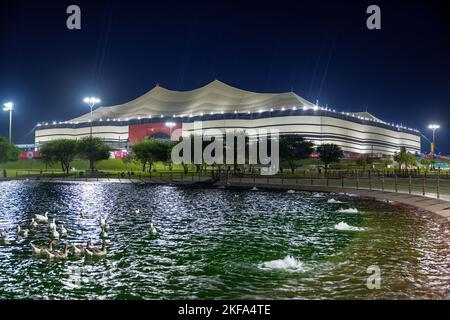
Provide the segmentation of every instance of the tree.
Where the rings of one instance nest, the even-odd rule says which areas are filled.
[[[280,137],[279,146],[279,154],[281,159],[287,161],[288,165],[293,173],[295,170],[295,161],[308,158],[314,151],[313,147],[313,143],[309,141],[305,141],[302,136],[296,135],[285,135]]]
[[[3,137],[0,137],[0,163],[5,163],[11,161],[17,161],[20,153],[20,151],[15,144],[12,143],[7,139]]]
[[[320,159],[325,165],[325,171],[327,171],[329,166],[329,164],[339,162],[340,160],[343,156],[343,152],[339,146],[335,144],[323,144],[317,147],[317,151],[320,155]]]
[[[126,170],[129,170],[129,167],[132,161],[132,157],[130,157],[127,153],[127,155],[121,158],[121,160],[124,164],[126,168]]]
[[[416,159],[414,155],[408,152],[407,151],[405,147],[401,147],[401,148],[400,152],[395,154],[394,156],[394,160],[399,164],[399,170],[404,169],[408,170],[409,168],[410,167],[415,165],[416,163]]]
[[[110,150],[109,146],[104,143],[101,138],[94,137],[85,137],[79,140],[77,144],[77,150],[80,157],[89,161],[89,168],[91,171],[94,170],[94,165],[97,161],[109,159],[110,155]]]
[[[432,159],[424,158],[423,158],[420,160],[420,164],[425,167],[425,171],[427,172],[429,168],[431,168],[434,162]]]
[[[385,169],[392,165],[393,163],[392,159],[388,158],[383,158],[379,160],[381,161],[380,162],[383,168],[384,169]]]
[[[368,157],[361,157],[357,159],[356,160],[356,165],[362,167],[363,171],[366,171],[366,168],[374,163],[373,159]]]
[[[152,138],[147,138],[142,140],[131,145],[132,150],[135,158],[141,162],[142,166],[142,171],[145,172],[147,163],[149,164],[149,171],[151,172],[154,162],[161,161],[166,161],[169,156],[168,151],[168,143],[161,140],[156,139]]]
[[[70,164],[74,159],[77,153],[77,141],[70,139],[57,139],[45,143],[41,146],[40,150],[43,162],[47,164],[58,162],[61,164],[62,171],[68,174],[70,169]]]
[[[167,142],[166,152],[167,152],[166,160],[165,160],[167,163],[168,168],[169,166],[169,171],[172,171],[173,169],[173,162],[171,156],[172,149],[176,146],[178,142],[176,141],[171,141]],[[186,169],[184,169],[185,173],[187,173]]]
[[[181,165],[183,166],[184,175],[188,173],[188,165],[193,163],[193,152],[191,152],[191,158],[189,162],[188,163],[182,162],[181,161]],[[180,137],[178,142],[176,142],[172,143],[168,149],[168,157],[171,158],[172,149],[179,143],[182,143],[183,141],[183,137]],[[192,134],[189,138],[191,142],[191,150],[193,150],[193,140],[194,138]]]
[[[177,144],[181,143],[186,144],[190,143],[190,155],[185,155],[184,153],[188,151],[183,148],[183,153],[182,158],[186,160],[187,159],[186,163],[182,160],[181,164],[183,167],[184,173],[187,174],[188,172],[188,165],[195,165],[196,173],[198,173],[201,171],[203,163],[195,163],[195,152],[200,152],[203,160],[203,152],[205,148],[209,142],[204,140],[202,136],[196,135],[191,134],[190,136],[186,137],[180,137],[179,141],[174,143],[172,141],[168,151],[168,157],[171,157],[172,150]],[[200,138],[201,142],[201,150],[196,150],[195,145],[195,140]],[[183,140],[188,139],[185,141]]]

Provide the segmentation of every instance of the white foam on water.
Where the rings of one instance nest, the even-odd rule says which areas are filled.
[[[351,226],[344,222],[340,222],[334,226],[334,229],[341,231],[364,231],[365,229],[366,228]]]
[[[266,262],[259,264],[259,268],[263,270],[275,270],[291,272],[297,272],[304,271],[304,266],[302,262],[289,255],[287,255],[284,259],[280,259]]]
[[[286,192],[290,194],[296,193],[294,192],[296,191],[291,189]]]
[[[318,198],[323,197],[323,194],[319,193],[314,193],[313,197],[314,197]]]
[[[336,212],[341,213],[358,213],[358,209],[356,208],[352,208],[344,209],[342,208],[340,209]]]
[[[336,200],[333,198],[329,199],[328,199],[327,203],[334,204],[344,203],[342,201]]]

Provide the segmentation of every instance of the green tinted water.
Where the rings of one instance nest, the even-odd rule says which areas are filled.
[[[192,189],[169,186],[152,186],[112,183],[75,183],[67,184],[28,182],[2,182],[0,186],[0,228],[8,229],[8,239],[15,238],[15,224],[25,226],[34,214],[47,211],[68,229],[68,237],[58,243],[60,250],[65,242],[84,243],[91,238],[98,247],[101,243],[98,218],[107,214],[110,226],[108,233],[110,245],[108,256],[102,260],[71,256],[67,261],[54,261],[32,256],[29,243],[44,244],[50,240],[47,226],[41,225],[32,231],[28,239],[20,239],[7,246],[0,246],[0,298],[67,299],[195,299],[203,298],[248,299],[260,298],[335,299],[442,298],[448,294],[450,280],[448,231],[425,214],[389,204],[334,194],[324,194],[212,189]],[[381,274],[381,289],[367,289],[367,268],[371,266],[379,267]],[[150,237],[147,229],[152,221],[159,230],[158,236]],[[332,198],[343,203],[327,203]]]

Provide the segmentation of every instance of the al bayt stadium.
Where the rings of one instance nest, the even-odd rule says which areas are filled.
[[[202,121],[202,129],[229,129],[242,130],[263,128],[268,129],[279,129],[280,135],[293,134],[301,136],[317,145],[331,143],[339,145],[347,154],[367,154],[392,155],[403,147],[414,153],[420,152],[421,135],[418,130],[388,123],[379,119],[367,112],[344,112],[318,106],[304,99],[293,92],[275,93],[257,93],[239,89],[216,80],[203,87],[188,91],[177,91],[166,89],[158,85],[147,93],[132,101],[115,106],[101,107],[93,111],[92,118],[93,136],[99,137],[116,149],[122,149],[135,142],[150,136],[157,138],[179,140],[180,128],[184,136],[194,132],[194,122]],[[35,145],[39,146],[48,141],[61,138],[78,139],[90,135],[91,117],[90,112],[77,118],[63,122],[41,123],[37,125],[35,132]]]

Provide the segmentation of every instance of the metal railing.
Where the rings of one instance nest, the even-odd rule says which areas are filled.
[[[26,174],[19,175],[13,171],[9,174],[7,179],[25,179],[79,181],[97,181],[112,180],[138,182],[171,183],[184,183],[189,184],[201,182],[211,182],[236,183],[252,185],[271,185],[276,186],[281,185],[297,187],[326,187],[346,189],[355,189],[394,192],[405,194],[420,195],[437,198],[450,198],[450,178],[447,173],[443,174],[436,173],[432,174],[408,174],[402,173],[398,174],[375,172],[336,172],[326,173],[308,172],[282,173],[272,176],[261,176],[258,172],[248,173],[234,173],[230,171],[226,172],[217,170],[205,170],[200,172],[167,171],[161,172],[98,172],[93,175],[77,172],[66,174],[54,172],[30,172]]]
[[[450,198],[450,179],[439,175],[432,176],[420,175],[385,175],[379,174],[375,175],[371,174],[363,175],[322,175],[312,174],[309,176],[280,175],[263,177],[259,175],[234,177],[229,179],[230,184],[236,183],[240,184],[259,185],[306,187],[328,187],[333,188],[362,190],[381,191],[415,195],[419,195],[436,198]]]

